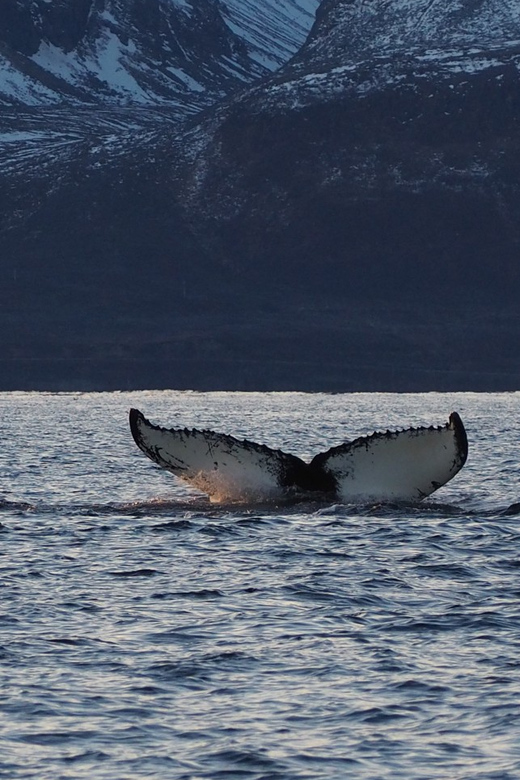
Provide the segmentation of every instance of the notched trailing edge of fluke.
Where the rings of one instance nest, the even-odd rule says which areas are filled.
[[[457,412],[452,412],[449,417],[449,424],[454,430],[455,439],[457,443],[458,453],[460,460],[460,465],[461,469],[466,462],[468,455],[468,450],[469,448],[467,434],[464,425],[460,416]]]
[[[342,444],[316,455],[309,464],[295,456],[267,446],[213,431],[182,428],[168,429],[150,423],[139,410],[131,408],[129,415],[130,427],[135,443],[152,461],[219,501],[224,494],[228,499],[241,493],[243,499],[254,496],[265,500],[280,499],[290,491],[334,495],[341,500],[419,500],[429,495],[454,477],[465,464],[468,453],[468,441],[463,423],[457,412],[452,412],[446,425],[410,428],[396,431],[377,432]]]
[[[140,429],[140,424],[149,429],[160,433],[169,434],[181,434],[188,438],[191,436],[213,436],[225,441],[240,444],[258,451],[262,451],[266,454],[282,451],[272,449],[266,445],[261,444],[245,439],[238,439],[228,434],[220,433],[206,429],[187,428],[169,429],[152,423],[137,409],[131,408],[129,412],[129,420],[131,432],[135,442],[146,454],[148,449],[144,443],[143,435]]]

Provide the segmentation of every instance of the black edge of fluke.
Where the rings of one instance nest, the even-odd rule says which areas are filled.
[[[465,428],[460,415],[456,412],[451,412],[449,419],[450,425],[453,426],[461,463],[461,468],[466,462],[468,454],[468,440]]]
[[[138,421],[145,419],[142,413],[138,410],[132,407],[129,412],[129,419],[130,429],[134,440],[137,445],[141,448],[141,437],[140,432],[138,426]]]
[[[236,449],[247,460],[251,452],[259,453],[271,460],[270,474],[276,472],[278,488],[297,488],[307,491],[350,496],[349,489],[344,491],[341,480],[349,476],[349,471],[335,473],[330,462],[347,454],[356,459],[358,449],[364,447],[372,453],[372,444],[377,450],[382,439],[396,440],[404,434],[404,439],[417,435],[436,442],[435,432],[442,433],[441,443],[450,462],[441,463],[442,478],[440,482],[433,481],[423,489],[418,485],[415,493],[406,487],[411,496],[425,497],[455,476],[465,464],[468,454],[468,440],[463,422],[457,412],[452,412],[447,423],[443,425],[408,429],[392,432],[378,432],[332,448],[326,452],[317,454],[309,464],[292,455],[252,442],[205,430],[167,429],[154,425],[137,409],[130,408],[129,421],[132,436],[136,444],[153,462],[189,482],[194,483],[194,471],[190,478],[189,463],[180,460],[175,448],[193,437],[195,454],[202,450],[206,456],[211,453],[210,463],[200,465],[195,457],[196,470],[205,473],[213,472],[217,464],[214,458],[212,446],[221,447],[231,446],[234,453]],[[151,430],[159,433],[159,437],[149,436]],[[427,447],[423,451],[427,457]],[[386,457],[383,453],[383,465]]]

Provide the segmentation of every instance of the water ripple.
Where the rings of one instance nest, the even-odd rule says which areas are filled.
[[[0,453],[4,496],[0,501],[0,579],[2,586],[0,669],[0,777],[120,780],[124,777],[184,780],[246,778],[250,780],[398,780],[508,780],[520,776],[518,697],[520,693],[520,536],[515,449],[520,429],[519,394],[398,396],[147,392],[106,394],[1,394],[3,440],[18,443]],[[304,455],[378,428],[441,422],[452,409],[460,411],[468,426],[471,459],[461,474],[431,500],[418,504],[320,505],[314,502],[274,507],[215,506],[148,462],[134,447],[125,424],[128,407],[146,408],[156,420],[230,431]],[[496,431],[501,419],[509,421],[498,442]]]

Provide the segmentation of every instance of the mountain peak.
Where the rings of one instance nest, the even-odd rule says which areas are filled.
[[[520,41],[520,0],[324,0],[316,15],[316,23],[307,42],[296,59],[307,63],[331,65],[331,55],[337,63],[359,62],[375,56],[394,56],[399,54],[423,52],[427,50],[443,50],[474,46],[501,46],[506,39]]]
[[[3,25],[0,31],[0,101],[5,104],[50,105],[64,103],[167,105],[181,118],[197,112],[236,90],[268,74],[289,59],[303,42],[312,24],[318,0],[228,0],[227,4],[219,0],[51,0],[3,0]]]

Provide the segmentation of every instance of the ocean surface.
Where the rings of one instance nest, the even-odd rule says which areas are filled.
[[[520,772],[520,394],[395,394],[202,393],[171,391],[93,394],[0,393],[0,779],[189,780],[417,779],[518,780]],[[280,448],[304,457],[371,431],[445,423],[452,409],[461,413],[469,438],[469,459],[459,476],[428,499],[415,505],[337,505],[303,504],[280,507],[216,506],[150,462],[133,444],[126,419],[133,405],[160,426],[211,428]]]

